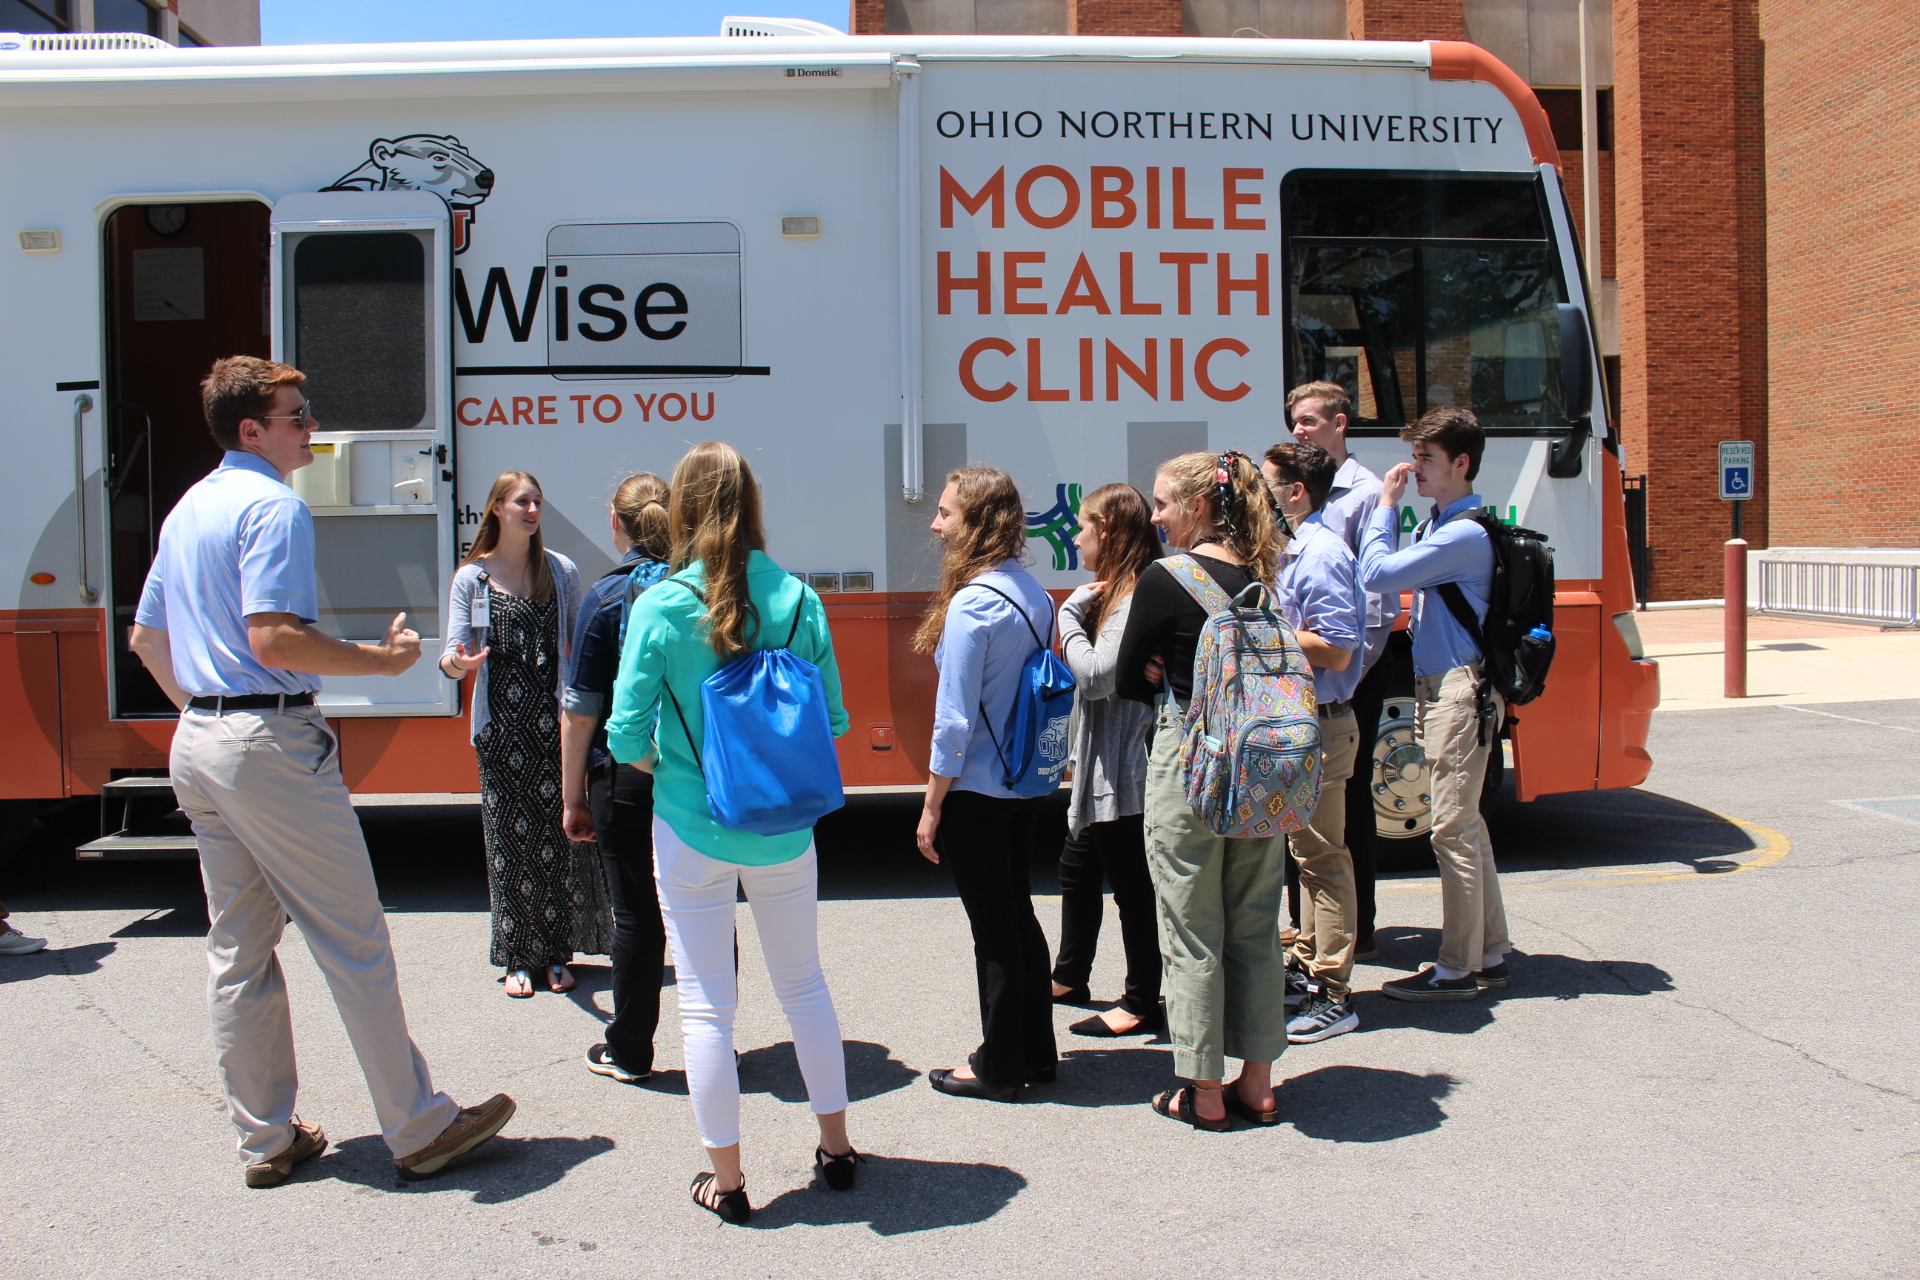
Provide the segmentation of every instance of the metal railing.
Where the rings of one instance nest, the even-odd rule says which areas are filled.
[[[1763,560],[1757,563],[1757,594],[1753,603],[1757,612],[1839,619],[1893,626],[1920,627],[1920,565],[1872,564]]]

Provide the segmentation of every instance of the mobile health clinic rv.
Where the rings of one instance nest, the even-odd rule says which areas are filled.
[[[544,485],[546,542],[593,576],[611,565],[606,500],[629,472],[669,473],[688,444],[715,437],[740,446],[762,481],[772,554],[826,600],[853,726],[838,748],[849,787],[901,791],[924,783],[934,671],[908,644],[938,570],[927,526],[946,471],[971,459],[1006,468],[1025,494],[1035,572],[1056,592],[1088,580],[1073,543],[1081,494],[1118,479],[1149,489],[1158,462],[1193,449],[1260,451],[1285,436],[1286,389],[1329,378],[1355,395],[1354,451],[1378,472],[1406,456],[1396,431],[1434,404],[1470,406],[1491,437],[1478,486],[1505,518],[1551,534],[1559,574],[1554,678],[1512,732],[1518,796],[1639,783],[1658,680],[1634,633],[1618,443],[1607,428],[1591,308],[1545,114],[1515,74],[1471,44],[1263,40],[811,36],[310,47],[70,49],[74,37],[0,35],[0,419],[12,481],[0,556],[0,798],[161,794],[174,712],[126,646],[137,599],[167,511],[220,458],[198,410],[197,383],[216,357],[249,352],[300,366],[319,421],[315,463],[290,480],[315,513],[323,630],[374,639],[398,610],[439,651],[450,576],[499,472],[526,469]],[[357,792],[471,792],[478,788],[461,690],[427,659],[399,678],[328,679],[320,702],[339,730],[345,777]],[[1373,767],[1383,832],[1424,831],[1424,772],[1400,698]],[[158,856],[169,849],[124,833],[83,856]]]

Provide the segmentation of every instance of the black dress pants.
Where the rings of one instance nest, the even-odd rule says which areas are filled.
[[[1070,836],[1062,849],[1059,872],[1062,894],[1061,941],[1051,980],[1068,989],[1087,987],[1104,915],[1103,880],[1111,886],[1118,913],[1127,969],[1125,990],[1119,1006],[1136,1017],[1158,1022],[1162,962],[1160,954],[1154,890],[1146,859],[1142,814],[1086,825],[1078,836]]]
[[[1357,901],[1355,950],[1364,952],[1372,947],[1376,913],[1377,823],[1373,792],[1373,761],[1382,709],[1394,677],[1395,657],[1390,644],[1362,679],[1351,699],[1359,733],[1354,771],[1347,782],[1345,840],[1352,858]],[[1298,865],[1289,857],[1285,868],[1289,918],[1297,930],[1301,911]]]
[[[972,1060],[977,1076],[996,1085],[1018,1087],[1035,1075],[1051,1071],[1057,1065],[1047,947],[1031,898],[1030,861],[1044,798],[1021,799],[996,797],[953,789],[943,805],[937,848],[953,877],[972,930],[983,1031],[982,1045]]]
[[[629,1071],[646,1072],[652,1070],[666,943],[654,874],[653,821],[653,775],[631,766],[608,763],[588,773],[588,803],[605,872],[614,927],[611,960],[614,1015],[605,1030],[605,1041],[614,1060]]]

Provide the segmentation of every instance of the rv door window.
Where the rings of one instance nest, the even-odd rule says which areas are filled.
[[[428,414],[429,387],[427,262],[423,240],[408,232],[331,232],[303,237],[293,253],[294,362],[307,374],[309,394],[326,408],[321,426],[330,431],[418,429]]]

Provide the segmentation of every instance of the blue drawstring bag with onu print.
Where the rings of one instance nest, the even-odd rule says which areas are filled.
[[[1040,635],[1031,618],[1012,597],[989,584],[977,581],[970,585],[982,587],[1006,599],[1027,624],[1036,644],[1036,651],[1023,662],[1004,736],[994,733],[991,719],[982,705],[982,715],[1002,767],[1002,784],[1016,796],[1029,798],[1047,795],[1058,789],[1063,781],[1070,751],[1070,722],[1075,700],[1076,681],[1066,664]]]
[[[824,815],[844,806],[845,797],[820,668],[790,651],[805,605],[804,595],[784,645],[750,652],[725,665],[701,683],[701,702],[704,718],[704,751],[694,741],[672,688],[663,684],[707,784],[709,809],[716,822],[729,829],[770,837],[812,828]]]

